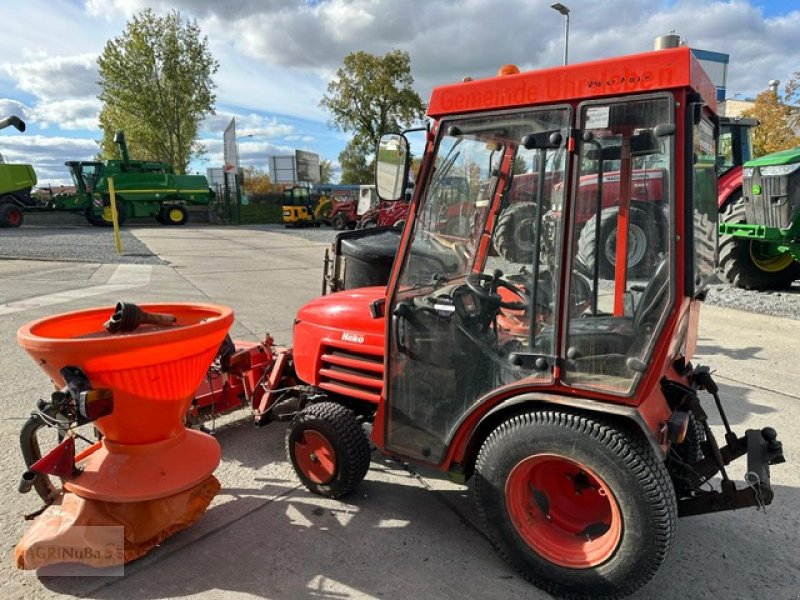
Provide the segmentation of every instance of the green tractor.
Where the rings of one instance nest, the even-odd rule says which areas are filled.
[[[744,164],[742,196],[729,204],[720,220],[719,264],[724,277],[731,283],[741,288],[759,290],[778,290],[787,288],[800,277],[800,146],[749,161]]]
[[[159,222],[166,225],[183,225],[188,219],[187,205],[208,204],[214,197],[214,192],[209,188],[207,179],[200,175],[177,175],[170,164],[153,161],[130,160],[124,133],[118,130],[113,139],[119,148],[121,160],[95,161],[69,161],[65,163],[69,171],[76,189],[76,195],[56,196],[53,201],[55,209],[83,212],[87,220],[94,225],[107,226],[112,224],[109,179],[113,177],[119,223],[123,224],[128,217],[153,217]]]
[[[24,218],[22,207],[30,205],[35,202],[31,197],[31,189],[37,182],[36,174],[32,166],[25,164],[7,164],[0,156],[0,227],[20,227]],[[14,115],[0,120],[0,129],[12,126],[24,133],[26,127],[25,122]]]

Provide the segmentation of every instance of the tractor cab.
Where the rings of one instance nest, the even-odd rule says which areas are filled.
[[[314,204],[309,188],[301,186],[292,186],[285,189],[283,193],[282,220],[287,227],[291,226],[318,225],[320,223],[315,223]]]
[[[667,242],[676,211],[675,183],[645,208],[633,208],[650,164],[666,170],[673,182],[676,153],[676,100],[670,93],[586,101],[577,106],[555,103],[496,114],[454,115],[439,120],[403,258],[397,261],[394,293],[389,306],[386,446],[434,465],[443,460],[456,428],[475,407],[520,388],[550,393],[597,394],[616,404],[637,403],[637,391],[665,356],[658,343],[679,303],[675,287],[677,247]],[[513,260],[491,252],[498,209],[510,189],[533,200],[536,207],[526,237],[529,246]],[[699,190],[713,195],[714,124],[700,117],[707,127],[711,180]],[[445,211],[470,215],[469,226],[455,236],[450,222],[440,217]],[[713,270],[713,238],[710,255],[691,265],[701,284]],[[580,255],[611,256],[610,270],[595,260],[589,269]],[[596,179],[591,196],[582,191],[588,176]],[[627,235],[597,235],[597,230],[611,227]],[[462,193],[452,194],[452,181],[464,181]],[[422,402],[432,389],[437,389],[436,401]],[[383,143],[403,144],[396,136],[388,136]],[[603,178],[603,172],[614,170],[615,178]],[[713,210],[707,225],[713,234]]]
[[[77,191],[83,193],[91,193],[95,188],[100,178],[103,167],[103,163],[95,161],[67,161],[65,164],[69,172]]]

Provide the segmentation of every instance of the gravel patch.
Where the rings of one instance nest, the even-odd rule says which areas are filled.
[[[789,290],[777,291],[757,291],[741,289],[727,284],[718,284],[710,286],[709,292],[706,300],[707,304],[767,315],[800,320],[800,281],[796,281]]]
[[[104,228],[83,226],[58,228],[30,226],[26,224],[17,229],[0,228],[0,259],[39,260],[69,262],[155,264],[167,264],[129,232],[123,229],[119,232],[124,254],[117,255],[115,245],[113,230]]]

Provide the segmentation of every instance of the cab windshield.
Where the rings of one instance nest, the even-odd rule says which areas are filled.
[[[553,197],[563,185],[565,174],[564,148],[569,120],[569,108],[560,107],[488,117],[477,117],[443,122],[425,195],[420,204],[412,238],[412,247],[403,267],[401,285],[408,288],[435,287],[463,278],[471,272],[500,269],[507,275],[531,274],[535,203],[541,206],[541,216],[547,214],[553,203]],[[491,236],[491,229],[495,224],[489,217],[488,211],[496,194],[501,194],[503,206],[516,203],[525,204],[525,210],[516,215],[514,221],[527,220],[527,227],[510,227],[506,239],[493,241],[503,247],[499,257],[487,257],[487,252],[478,252],[483,235]],[[542,248],[548,241],[543,234],[539,241]]]

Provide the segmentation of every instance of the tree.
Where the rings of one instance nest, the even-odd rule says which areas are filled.
[[[199,122],[207,115],[214,114],[215,88],[212,77],[218,69],[218,64],[209,51],[207,38],[203,36],[195,21],[183,21],[178,10],[160,17],[148,8],[131,19],[121,35],[107,42],[98,60],[101,91],[99,97],[103,104],[100,115],[100,124],[103,130],[102,153],[105,158],[118,156],[113,141],[114,132],[121,129],[125,132],[132,157],[171,163],[178,173],[184,173],[191,159],[205,151],[196,141]]]
[[[331,183],[333,175],[333,164],[331,160],[322,160],[320,163],[320,183],[324,184]]]
[[[250,166],[244,169],[244,177],[243,190],[248,196],[263,195],[271,193],[274,189],[270,178],[267,172],[252,166]]]
[[[396,131],[408,126],[424,117],[425,106],[420,97],[412,87],[414,79],[411,75],[410,58],[407,52],[396,50],[379,57],[360,50],[346,55],[343,66],[337,70],[335,78],[327,85],[327,94],[323,96],[320,106],[329,111],[332,116],[332,125],[343,131],[353,133],[353,138],[342,154],[354,165],[355,153],[359,153],[365,165],[367,155],[373,152],[379,136],[386,131]],[[372,181],[373,176],[370,172],[369,178],[358,182]],[[345,164],[339,156],[342,163],[344,183]]]
[[[777,91],[766,90],[757,95],[753,108],[744,112],[743,116],[754,117],[760,121],[760,125],[753,130],[753,152],[756,157],[787,149],[800,145],[800,132],[798,128],[800,124],[800,115],[797,108],[790,105],[797,102],[800,73],[798,71],[786,86],[783,98]]]
[[[361,184],[374,180],[374,171],[367,162],[366,156],[363,150],[354,138],[346,145],[344,149],[339,155],[339,159],[342,170],[340,184]]]

